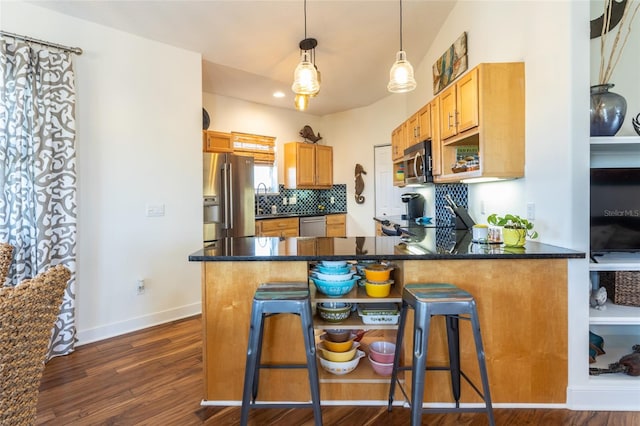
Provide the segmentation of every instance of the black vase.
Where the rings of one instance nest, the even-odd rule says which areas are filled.
[[[591,86],[590,127],[590,132],[591,136],[614,136],[622,126],[626,114],[627,104],[624,97],[608,90],[614,86],[614,84],[600,84]]]

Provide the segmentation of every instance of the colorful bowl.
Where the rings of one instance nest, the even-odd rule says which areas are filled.
[[[386,297],[390,294],[391,284],[394,282],[391,280],[380,282],[373,282],[366,280],[365,285],[366,294],[370,297],[374,297],[381,298]]]
[[[321,265],[328,268],[339,268],[347,266],[347,261],[337,261],[321,260]]]
[[[352,269],[349,265],[342,267],[325,267],[321,265],[316,265],[315,269],[314,270],[321,273],[335,275],[346,274],[352,271]]]
[[[357,348],[361,345],[357,342],[352,342],[350,348],[346,351],[332,351],[325,347],[324,342],[320,342],[317,347],[319,352],[321,352],[323,358],[329,361],[338,362],[344,362],[349,361],[353,359],[356,353]]]
[[[347,329],[325,329],[326,336],[327,340],[334,342],[345,342],[351,338],[352,338],[352,331]]]
[[[380,264],[373,264],[367,266],[364,268],[365,276],[368,281],[373,281],[380,282],[389,280],[391,271],[394,268]]]
[[[330,302],[326,303],[318,303],[316,310],[322,319],[328,322],[337,323],[341,322],[345,320],[350,316],[351,313],[352,303]]]
[[[376,361],[374,361],[371,357],[371,355],[368,356],[369,360],[372,367],[374,371],[378,374],[382,376],[390,376],[392,373],[393,366],[393,362],[389,363],[380,363]]]
[[[320,338],[325,347],[329,350],[335,352],[343,352],[347,351],[351,348],[354,341],[355,334],[351,336],[348,340],[341,342],[334,342],[328,339],[326,335],[322,334]]]
[[[331,297],[337,297],[342,296],[350,292],[354,287],[356,283],[361,277],[354,275],[351,279],[347,280],[339,281],[325,281],[318,278],[311,278],[315,285],[318,290],[323,293]]]
[[[319,279],[326,281],[342,281],[350,279],[356,273],[350,270],[350,271],[346,273],[334,274],[329,274],[318,272],[314,270],[311,274]]]
[[[339,375],[343,375],[349,373],[354,370],[357,366],[361,358],[365,356],[365,353],[359,350],[356,350],[356,355],[352,360],[344,362],[337,362],[331,361],[324,359],[320,354],[319,357],[320,363],[323,369],[332,374]]]
[[[369,346],[369,355],[371,359],[379,363],[393,363],[395,352],[396,345],[390,342],[381,340],[372,342]]]

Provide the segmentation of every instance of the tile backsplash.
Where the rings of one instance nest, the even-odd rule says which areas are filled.
[[[302,214],[318,214],[347,211],[346,188],[346,184],[333,185],[331,189],[310,190],[296,189],[286,189],[283,185],[279,185],[279,194],[264,194],[256,195],[256,215],[271,214],[271,206],[276,206],[277,213]],[[290,203],[295,199],[295,204]]]

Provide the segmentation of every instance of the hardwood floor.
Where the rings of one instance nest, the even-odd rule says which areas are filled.
[[[239,424],[240,407],[204,407],[200,405],[203,393],[200,317],[193,317],[107,340],[79,347],[73,354],[53,359],[46,365],[40,389],[37,425],[211,425],[222,426]],[[497,425],[601,425],[630,426],[640,424],[640,412],[606,412],[529,409],[494,409]],[[385,407],[331,407],[323,407],[324,425],[375,426],[409,425],[409,410],[397,406],[390,414]],[[310,409],[255,409],[251,411],[250,425],[313,425],[313,415]],[[438,425],[488,425],[485,414],[431,414],[423,416],[423,424]]]

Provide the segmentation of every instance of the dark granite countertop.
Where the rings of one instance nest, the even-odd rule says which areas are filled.
[[[477,244],[471,242],[471,234],[467,231],[455,231],[450,228],[428,228],[419,238],[414,238],[408,241],[400,237],[295,237],[291,238],[259,237],[226,238],[217,241],[189,255],[189,261],[306,261],[329,260],[428,260],[453,259],[520,259],[585,258],[585,253],[578,251],[532,241],[527,241],[525,248],[512,248],[497,244]],[[312,254],[305,253],[309,247],[316,247]]]
[[[263,214],[255,216],[255,220],[284,218],[298,217],[323,216],[337,214],[346,214],[346,211],[329,211],[331,212],[323,211],[317,211],[319,212],[309,213],[310,212],[303,213],[289,212],[273,214]]]

